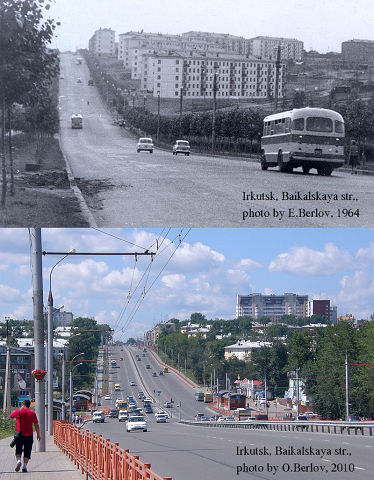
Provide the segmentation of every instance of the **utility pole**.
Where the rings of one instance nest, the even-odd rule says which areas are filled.
[[[299,417],[300,395],[299,397],[299,368],[297,368],[296,373],[296,378],[297,396],[297,421]]]
[[[159,143],[160,129],[160,93],[158,90],[157,95],[157,143]]]
[[[216,118],[216,105],[217,85],[217,70],[218,66],[215,61],[214,66],[213,87],[213,102],[212,123],[212,153],[214,156],[215,152],[215,140],[216,132],[215,134]]]
[[[53,298],[51,289],[50,288],[48,299],[48,317],[47,340],[47,403],[48,407],[47,412],[47,428],[49,435],[53,435]]]
[[[33,294],[33,307],[34,329],[34,347],[35,369],[45,370],[44,343],[44,329],[43,306],[42,260],[42,255],[41,232],[41,228],[30,228],[30,232],[32,252],[32,272]],[[37,416],[40,429],[40,440],[36,445],[37,452],[45,452],[45,389],[45,385],[43,381],[35,381],[35,411]]]
[[[276,66],[275,85],[275,96],[274,94],[275,100],[275,110],[279,109],[278,108],[278,100],[279,78],[280,74],[281,58],[281,47],[282,46],[278,45],[277,54]]]
[[[347,352],[346,350],[345,363],[346,382],[346,417],[349,417],[349,376],[348,357]]]
[[[179,137],[182,138],[182,126],[183,108],[183,88],[180,88],[180,100],[179,123]]]
[[[9,321],[10,320],[6,319],[6,365],[5,380],[5,384],[3,400],[3,411],[9,414],[11,406],[11,399],[10,376],[10,351],[9,336],[10,338],[9,329]]]
[[[64,347],[62,362],[62,420],[66,420],[66,415],[65,396],[65,382],[66,384],[65,377],[65,360],[66,350]]]

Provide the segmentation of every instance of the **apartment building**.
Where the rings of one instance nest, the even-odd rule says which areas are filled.
[[[229,34],[193,31],[182,33],[183,39],[188,40],[192,43],[204,45],[203,49],[207,50],[206,46],[209,45],[210,49],[223,50],[221,51],[231,52],[243,55],[248,55],[250,47],[249,40],[242,37]]]
[[[109,28],[101,28],[95,31],[94,35],[90,38],[89,43],[89,51],[96,55],[109,55],[114,57],[116,53],[115,31]]]
[[[217,98],[227,97],[242,98],[274,98],[276,94],[276,83],[277,67],[276,62],[268,60],[259,60],[252,57],[244,57],[240,55],[221,53],[210,54],[197,52],[191,53],[180,52],[171,54],[148,54],[143,56],[141,79],[141,89],[153,92],[155,98],[158,94],[163,98],[174,98],[179,96],[182,88],[184,97],[189,98],[213,98],[214,75],[216,75],[216,86]],[[285,65],[280,63],[278,78],[278,98],[283,97],[283,92],[285,73]]]
[[[343,61],[349,62],[360,63],[374,63],[374,40],[367,40],[353,39],[343,42],[341,48]]]
[[[164,332],[175,331],[176,328],[175,323],[171,322],[163,322],[156,325],[150,330],[146,332],[144,336],[145,338],[145,344],[148,346],[153,347],[157,346],[158,342],[159,335]]]
[[[311,300],[307,302],[307,316],[310,317],[313,315],[318,315],[324,317],[327,322],[331,322],[330,315],[330,300]]]
[[[253,351],[260,348],[264,346],[271,346],[271,343],[267,342],[239,341],[235,344],[224,347],[224,353],[225,361],[235,356],[238,360],[251,361],[251,356]]]
[[[17,401],[19,403],[28,398],[33,398],[34,394],[34,380],[31,373],[34,367],[34,351],[32,351],[14,346],[10,346],[10,390],[17,393]],[[6,352],[7,348],[5,342],[0,342],[0,389],[4,390],[5,386],[6,370]]]
[[[249,49],[248,53],[256,57],[263,59],[276,60],[277,58],[278,47],[280,47],[281,55],[281,60],[291,60],[298,61],[302,60],[303,56],[304,45],[302,41],[295,39],[276,37],[258,36],[248,40],[249,44]]]
[[[297,317],[306,317],[307,313],[308,295],[300,295],[292,293],[286,293],[282,295],[264,295],[257,293],[246,295],[237,295],[236,312],[236,317],[243,316],[248,316],[256,319],[264,316],[269,318],[273,321],[277,321],[284,315],[294,315]]]

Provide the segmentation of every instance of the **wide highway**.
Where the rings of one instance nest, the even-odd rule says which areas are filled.
[[[259,164],[251,159],[206,156],[192,152],[190,157],[172,155],[172,144],[168,151],[155,149],[153,155],[146,152],[136,153],[137,139],[124,129],[112,124],[112,119],[95,86],[88,86],[89,71],[85,63],[76,66],[74,54],[64,53],[61,57],[61,74],[59,96],[60,126],[60,144],[95,221],[98,226],[123,227],[187,226],[204,227],[236,226],[243,227],[257,226],[268,227],[359,227],[372,226],[374,222],[374,176],[353,175],[342,171],[334,171],[331,177],[322,177],[312,173],[307,176],[296,170],[293,174],[281,173],[275,169],[261,171]],[[72,130],[70,119],[73,113],[83,114],[83,130]]]
[[[157,424],[152,414],[147,415],[148,431],[127,433],[124,424],[115,419],[107,418],[104,424],[88,424],[84,427],[95,432],[129,450],[132,455],[139,455],[141,461],[151,464],[151,469],[159,475],[172,477],[177,480],[201,479],[208,480],[222,480],[238,478],[269,479],[298,479],[317,480],[325,478],[368,480],[372,478],[372,456],[374,445],[371,437],[290,432],[217,428],[185,425],[178,423],[180,401],[182,418],[191,418],[198,412],[212,414],[205,405],[195,401],[193,397],[194,390],[174,373],[168,373],[159,377],[161,366],[149,352],[142,358],[142,350],[132,347],[110,347],[110,359],[115,359],[120,368],[109,368],[111,400],[103,400],[103,406],[113,407],[116,399],[132,394],[137,400],[137,393],[141,390],[154,399],[154,411],[162,403],[173,398],[174,402],[173,415],[166,423]],[[120,383],[123,391],[114,393],[114,383]],[[136,386],[130,387],[130,381],[136,382]],[[141,361],[136,360],[136,354],[140,355]],[[157,373],[157,377],[152,376],[153,371]],[[146,369],[148,363],[152,368]]]

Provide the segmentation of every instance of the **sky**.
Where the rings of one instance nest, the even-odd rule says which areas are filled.
[[[337,305],[339,314],[353,313],[356,317],[369,319],[374,310],[374,229],[273,229],[262,229],[42,229],[42,250],[49,252],[67,252],[74,247],[77,252],[143,252],[147,249],[158,253],[154,257],[114,256],[70,256],[57,265],[52,274],[52,289],[55,308],[64,305],[64,310],[73,312],[74,316],[87,316],[95,319],[100,323],[107,323],[116,331],[115,338],[119,340],[140,336],[155,324],[170,318],[188,319],[193,312],[202,312],[208,319],[221,318],[235,318],[236,295],[249,293],[278,294],[289,293],[308,294],[310,299],[330,299],[333,305]],[[11,229],[1,228],[0,236],[0,322],[7,317],[15,319],[32,319],[32,273],[30,259],[29,233],[27,229]],[[47,304],[50,270],[64,255],[45,255],[43,259],[44,305]]]
[[[374,10],[372,0],[283,0],[267,0],[263,3],[256,0],[141,0],[55,0],[48,16],[62,22],[53,45],[63,51],[77,48],[87,48],[89,39],[98,28],[111,28],[116,31],[116,41],[120,33],[143,30],[147,32],[177,34],[193,30],[232,34],[249,38],[261,35],[294,38],[304,41],[304,48],[308,51],[312,48],[322,53],[329,51],[341,52],[341,42],[352,38],[373,39]]]

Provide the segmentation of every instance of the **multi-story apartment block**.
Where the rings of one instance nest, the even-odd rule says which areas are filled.
[[[141,78],[141,89],[154,92],[154,96],[159,95],[163,98],[174,98],[180,96],[180,90],[183,89],[183,96],[187,98],[209,98],[213,97],[214,76],[216,75],[216,88],[217,98],[227,97],[244,98],[274,98],[276,94],[276,83],[277,67],[276,62],[238,55],[221,53],[209,54],[179,52],[172,54],[149,54],[144,56]],[[280,63],[278,77],[278,98],[283,97],[283,91],[285,72],[285,65]]]
[[[341,51],[342,49],[342,57],[343,61],[349,62],[360,63],[374,63],[374,40],[365,40],[353,39],[348,41],[342,42]]]
[[[307,316],[310,317],[313,315],[318,315],[324,317],[327,322],[331,322],[330,313],[330,300],[310,300],[307,304]]]
[[[164,322],[156,325],[150,330],[146,332],[144,336],[145,338],[145,344],[148,346],[153,347],[157,346],[158,342],[159,335],[163,332],[165,332],[174,331],[176,328],[175,323],[171,322]]]
[[[291,60],[300,61],[303,57],[303,51],[304,45],[302,41],[295,39],[276,37],[259,36],[254,38],[249,39],[249,53],[254,56],[263,59],[276,60],[277,58],[278,47],[280,46],[281,60]]]
[[[33,398],[34,394],[34,380],[31,373],[34,367],[34,351],[28,351],[27,349],[11,346],[10,349],[10,388],[12,392],[16,392],[19,403],[28,398]],[[6,374],[6,352],[7,348],[5,342],[0,342],[0,389],[4,391]]]
[[[279,319],[284,315],[294,315],[297,317],[306,317],[307,311],[308,295],[300,295],[292,293],[286,293],[282,295],[264,295],[257,293],[246,295],[237,295],[236,313],[236,317],[243,316],[249,316],[255,319],[263,316],[268,317],[272,320],[275,321]]]
[[[238,36],[227,34],[207,32],[191,31],[182,34],[183,39],[188,39],[193,44],[201,44],[202,46],[201,50],[207,50],[206,46],[209,45],[211,49],[221,50],[227,52],[231,52],[246,55],[249,53],[249,40]]]
[[[230,359],[230,358],[235,356],[238,360],[250,361],[252,352],[256,349],[258,349],[264,346],[271,346],[271,343],[267,342],[239,341],[235,344],[224,347],[224,356],[226,360]]]
[[[116,50],[115,35],[115,31],[109,28],[100,29],[96,31],[89,41],[89,51],[96,55],[106,55],[115,56]]]

